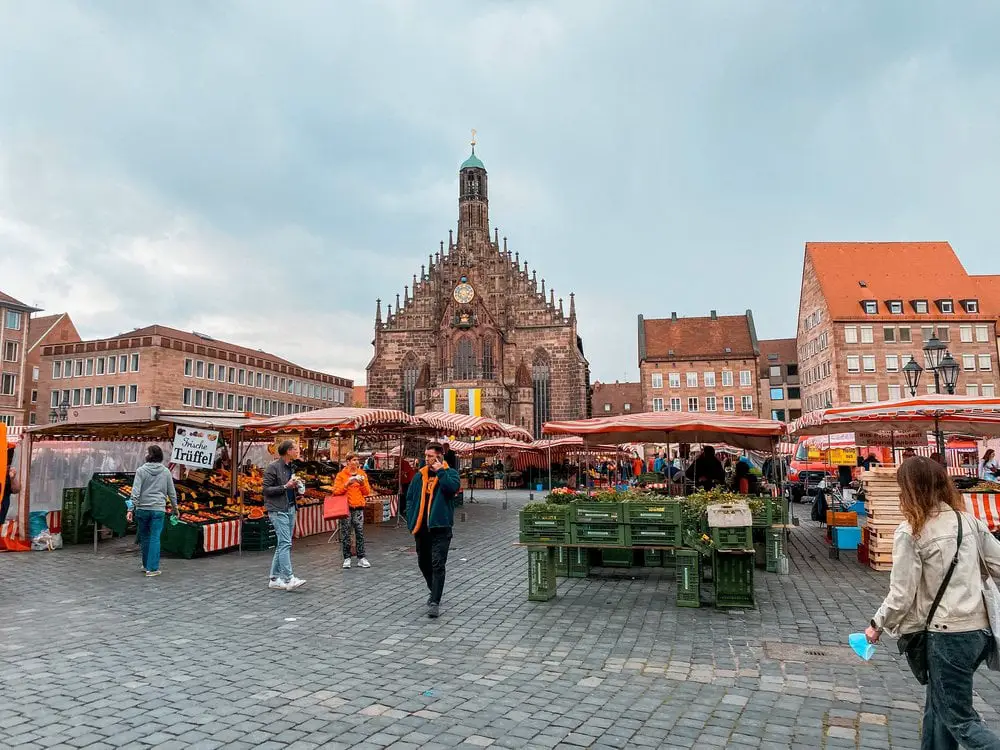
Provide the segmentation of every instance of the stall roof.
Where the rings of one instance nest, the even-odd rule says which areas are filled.
[[[472,437],[505,437],[529,443],[532,439],[531,434],[523,428],[508,424],[489,417],[443,412],[427,412],[416,416],[417,421],[431,429],[443,434]]]
[[[418,425],[414,418],[402,411],[393,409],[372,409],[348,407],[332,407],[330,408],[250,421],[245,426],[245,431],[255,433],[304,432],[320,432],[373,430],[411,430]]]
[[[154,407],[98,407],[72,410],[68,415],[67,421],[32,427],[27,430],[35,440],[103,440],[134,439],[164,440],[170,437],[171,426],[175,424],[219,430],[240,428],[252,420],[242,415],[237,416],[230,412],[185,411],[164,410]]]
[[[913,431],[922,427],[929,431],[937,428],[947,432],[983,437],[1000,436],[1000,398],[941,395],[920,396],[879,403],[844,406],[812,412],[794,421],[790,426],[790,432],[796,436],[865,431],[870,432]]]

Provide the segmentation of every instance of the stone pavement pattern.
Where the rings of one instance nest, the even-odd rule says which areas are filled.
[[[225,554],[190,561],[166,559],[160,579],[143,579],[132,539],[103,543],[97,558],[86,546],[50,553],[0,555],[4,607],[0,615],[0,746],[36,748],[443,748],[452,747],[567,748],[917,748],[924,695],[888,642],[867,665],[845,650],[847,634],[864,627],[884,593],[889,577],[861,567],[850,553],[831,561],[818,528],[806,524],[793,531],[790,577],[757,572],[758,609],[739,612],[676,608],[672,570],[604,571],[589,579],[560,579],[559,598],[546,604],[526,601],[526,553],[515,546],[518,510],[527,493],[511,493],[507,510],[501,504],[502,493],[476,493],[484,503],[466,506],[467,521],[457,523],[441,620],[424,617],[425,588],[405,529],[369,528],[371,570],[340,570],[339,547],[320,536],[294,544],[295,571],[310,582],[297,593],[265,589],[270,553]],[[993,727],[999,727],[1000,682],[992,672],[979,671],[976,704]]]

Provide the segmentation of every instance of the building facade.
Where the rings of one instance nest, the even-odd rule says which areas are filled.
[[[178,409],[218,410],[267,416],[277,416],[330,407],[351,405],[353,380],[307,369],[270,354],[213,339],[205,335],[154,325],[107,339],[41,346],[39,392],[40,408],[47,416],[46,421],[57,419],[59,408],[73,410],[121,404]]]
[[[909,243],[806,243],[800,298],[797,344],[804,412],[840,405],[877,402],[909,396],[902,369],[913,358],[925,369],[929,366],[922,349],[933,336],[944,343],[961,366],[956,392],[991,397],[997,393],[997,302],[981,294],[981,283],[967,273],[948,242],[917,242]],[[932,372],[923,372],[917,394],[936,391]]]
[[[759,416],[758,388],[759,348],[751,310],[736,316],[719,316],[714,309],[708,317],[679,317],[674,312],[668,319],[646,319],[640,314],[638,318],[638,351],[643,411],[719,412],[748,416]]]
[[[547,420],[584,418],[589,412],[589,367],[578,332],[574,295],[569,295],[568,308],[518,254],[510,252],[496,229],[490,232],[488,205],[488,176],[483,163],[474,152],[461,166],[459,174],[459,216],[457,229],[419,271],[383,318],[381,300],[376,305],[374,355],[367,369],[367,402],[372,408],[398,408],[410,413],[446,411],[486,415],[525,427],[538,435]]]
[[[760,356],[760,369],[759,374],[760,392],[759,396],[761,416],[781,421],[789,422],[802,416],[801,389],[798,362],[796,338],[759,340]]]
[[[617,416],[643,411],[643,403],[641,383],[624,382],[602,383],[598,381],[593,384],[591,394],[591,414],[596,417]]]
[[[29,316],[38,310],[0,291],[0,423],[7,426],[24,425],[26,418],[25,382],[30,378],[26,360],[29,338]]]
[[[28,346],[26,359],[24,393],[25,413],[25,425],[45,424],[48,420],[49,405],[40,396],[39,385],[41,380],[42,351],[45,345],[54,344],[76,343],[82,339],[67,312],[54,315],[32,317],[29,322]]]

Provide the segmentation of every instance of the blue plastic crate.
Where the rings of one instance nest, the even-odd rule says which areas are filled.
[[[861,527],[832,527],[832,541],[836,549],[843,550],[856,550],[860,544],[862,531]]]

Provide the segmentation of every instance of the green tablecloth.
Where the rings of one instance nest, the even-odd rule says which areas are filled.
[[[126,518],[127,508],[125,499],[113,488],[91,479],[88,486],[87,497],[84,508],[99,525],[110,529],[118,535],[123,536],[126,532],[127,522]]]
[[[165,520],[163,531],[161,535],[161,551],[177,555],[186,559],[191,559],[200,549],[201,530],[198,526],[181,522],[172,525],[169,516]]]

